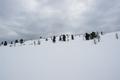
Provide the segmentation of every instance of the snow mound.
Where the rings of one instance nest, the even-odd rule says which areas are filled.
[[[72,40],[68,42],[56,42],[54,45],[51,41],[47,41],[43,40],[42,41],[40,45],[36,45],[30,44],[34,41],[27,41],[25,46],[22,46],[18,45],[15,47],[0,47],[0,80],[120,80],[120,39],[116,39],[115,35],[116,33],[114,32],[112,33],[106,34],[102,36],[100,42],[96,44],[94,44],[94,40],[90,40],[90,41],[83,40],[82,36],[78,37],[80,36],[75,37],[75,40]],[[117,32],[119,37],[120,37],[120,32]]]

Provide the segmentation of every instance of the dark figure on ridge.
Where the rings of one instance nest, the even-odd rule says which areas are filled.
[[[24,40],[22,39],[20,39],[20,44],[23,44],[24,42]]]
[[[55,37],[54,35],[52,40],[54,44],[56,41],[56,36]]]
[[[94,32],[93,31],[90,35],[90,38],[93,39],[97,37],[96,33]]]
[[[46,38],[45,41],[48,41],[48,38]]]
[[[88,40],[90,39],[90,34],[86,33],[85,34],[85,39]]]
[[[5,43],[3,42],[2,41],[0,45],[3,45]]]
[[[119,40],[119,37],[117,33],[115,35],[117,40],[118,38]]]
[[[103,35],[103,32],[101,32],[101,35]]]
[[[59,36],[59,41],[62,41],[62,35]]]
[[[19,42],[18,40],[15,40],[15,44]]]
[[[63,35],[63,41],[66,41],[66,35]]]
[[[11,44],[13,44],[12,40],[10,43]]]
[[[42,36],[40,36],[40,39],[42,39]]]
[[[71,35],[71,39],[74,40],[74,35]]]
[[[66,40],[69,41],[69,36],[70,35],[66,34]]]
[[[5,41],[4,44],[4,46],[7,46],[7,41]]]

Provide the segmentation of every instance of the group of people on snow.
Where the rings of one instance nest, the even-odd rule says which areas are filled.
[[[58,37],[58,41],[62,41],[65,42],[71,40],[69,39],[74,40],[74,35],[73,34],[71,35],[67,34],[63,34],[59,36],[53,36],[51,39],[53,43],[55,43]]]
[[[18,40],[12,41],[9,42],[5,41],[2,41],[0,44],[0,46],[7,46],[9,44],[13,45],[14,44],[15,45],[17,43],[23,44],[25,41],[22,39]]]
[[[50,38],[45,38],[45,41],[51,40],[53,43],[56,43],[56,41],[66,42],[67,41],[74,40],[75,39],[75,35],[71,34],[62,34],[58,36],[55,35],[53,36],[49,39]],[[103,32],[100,33],[96,32],[92,32],[90,33],[85,33],[84,36],[85,40],[91,40],[98,39],[99,42],[100,40],[100,34],[103,35]],[[4,45],[2,46],[7,46],[8,44],[15,45],[17,43],[23,44],[25,41],[24,39],[19,39],[21,40],[10,41],[12,42],[2,41],[0,44],[0,46]],[[40,45],[41,43],[41,39],[43,39],[43,38],[41,35],[40,40],[38,40],[37,44],[34,40],[33,44],[36,45],[36,44]],[[118,38],[118,34],[116,34],[117,40]]]
[[[91,33],[85,33],[85,39],[87,40],[91,40],[97,38],[99,38],[100,37],[98,32],[93,32]]]

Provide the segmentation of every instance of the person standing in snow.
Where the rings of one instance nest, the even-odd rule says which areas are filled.
[[[42,36],[40,36],[40,39],[42,39]]]
[[[68,39],[65,40],[69,41],[69,34],[66,34],[66,38]]]
[[[62,41],[62,35],[59,36],[59,41]]]
[[[15,40],[15,44],[19,42],[18,40]]]
[[[3,43],[3,40],[0,44],[2,47]]]
[[[74,35],[71,35],[71,39],[74,40]]]
[[[101,35],[103,35],[103,32],[101,32]]]
[[[48,38],[46,38],[45,41],[48,41]]]
[[[97,37],[95,32],[92,32],[90,35],[90,39],[93,39]]]
[[[34,41],[34,47],[36,45],[36,41]]]
[[[65,43],[66,39],[66,35],[63,35],[63,40]]]
[[[54,35],[52,40],[54,44],[56,41],[56,36],[55,37]]]
[[[119,39],[117,32],[115,36],[116,36],[116,39]]]
[[[22,39],[20,39],[20,44],[23,44],[24,42],[24,40]]]
[[[97,31],[97,37],[99,43],[100,41],[100,36],[98,32]]]
[[[85,34],[85,39],[88,40],[90,39],[90,34],[86,33]]]
[[[15,47],[18,42],[19,44],[19,41],[17,40],[15,40],[14,45]]]
[[[41,43],[39,39],[38,41],[38,45],[42,44]]]
[[[4,44],[4,46],[7,46],[7,41],[5,41]]]

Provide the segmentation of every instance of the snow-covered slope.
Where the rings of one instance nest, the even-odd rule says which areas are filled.
[[[95,41],[84,41],[82,35],[80,38],[78,37],[75,38],[75,40],[67,42],[58,42],[54,44],[50,41],[47,42],[43,41],[42,40],[41,45],[35,45],[37,46],[31,45],[20,46],[14,47],[0,47],[0,80],[120,80],[120,39],[117,40],[115,37],[115,33],[111,33],[101,36],[101,41],[95,45],[94,42]],[[29,41],[25,43],[27,44],[31,42]],[[120,38],[120,32],[118,32],[119,36]]]

